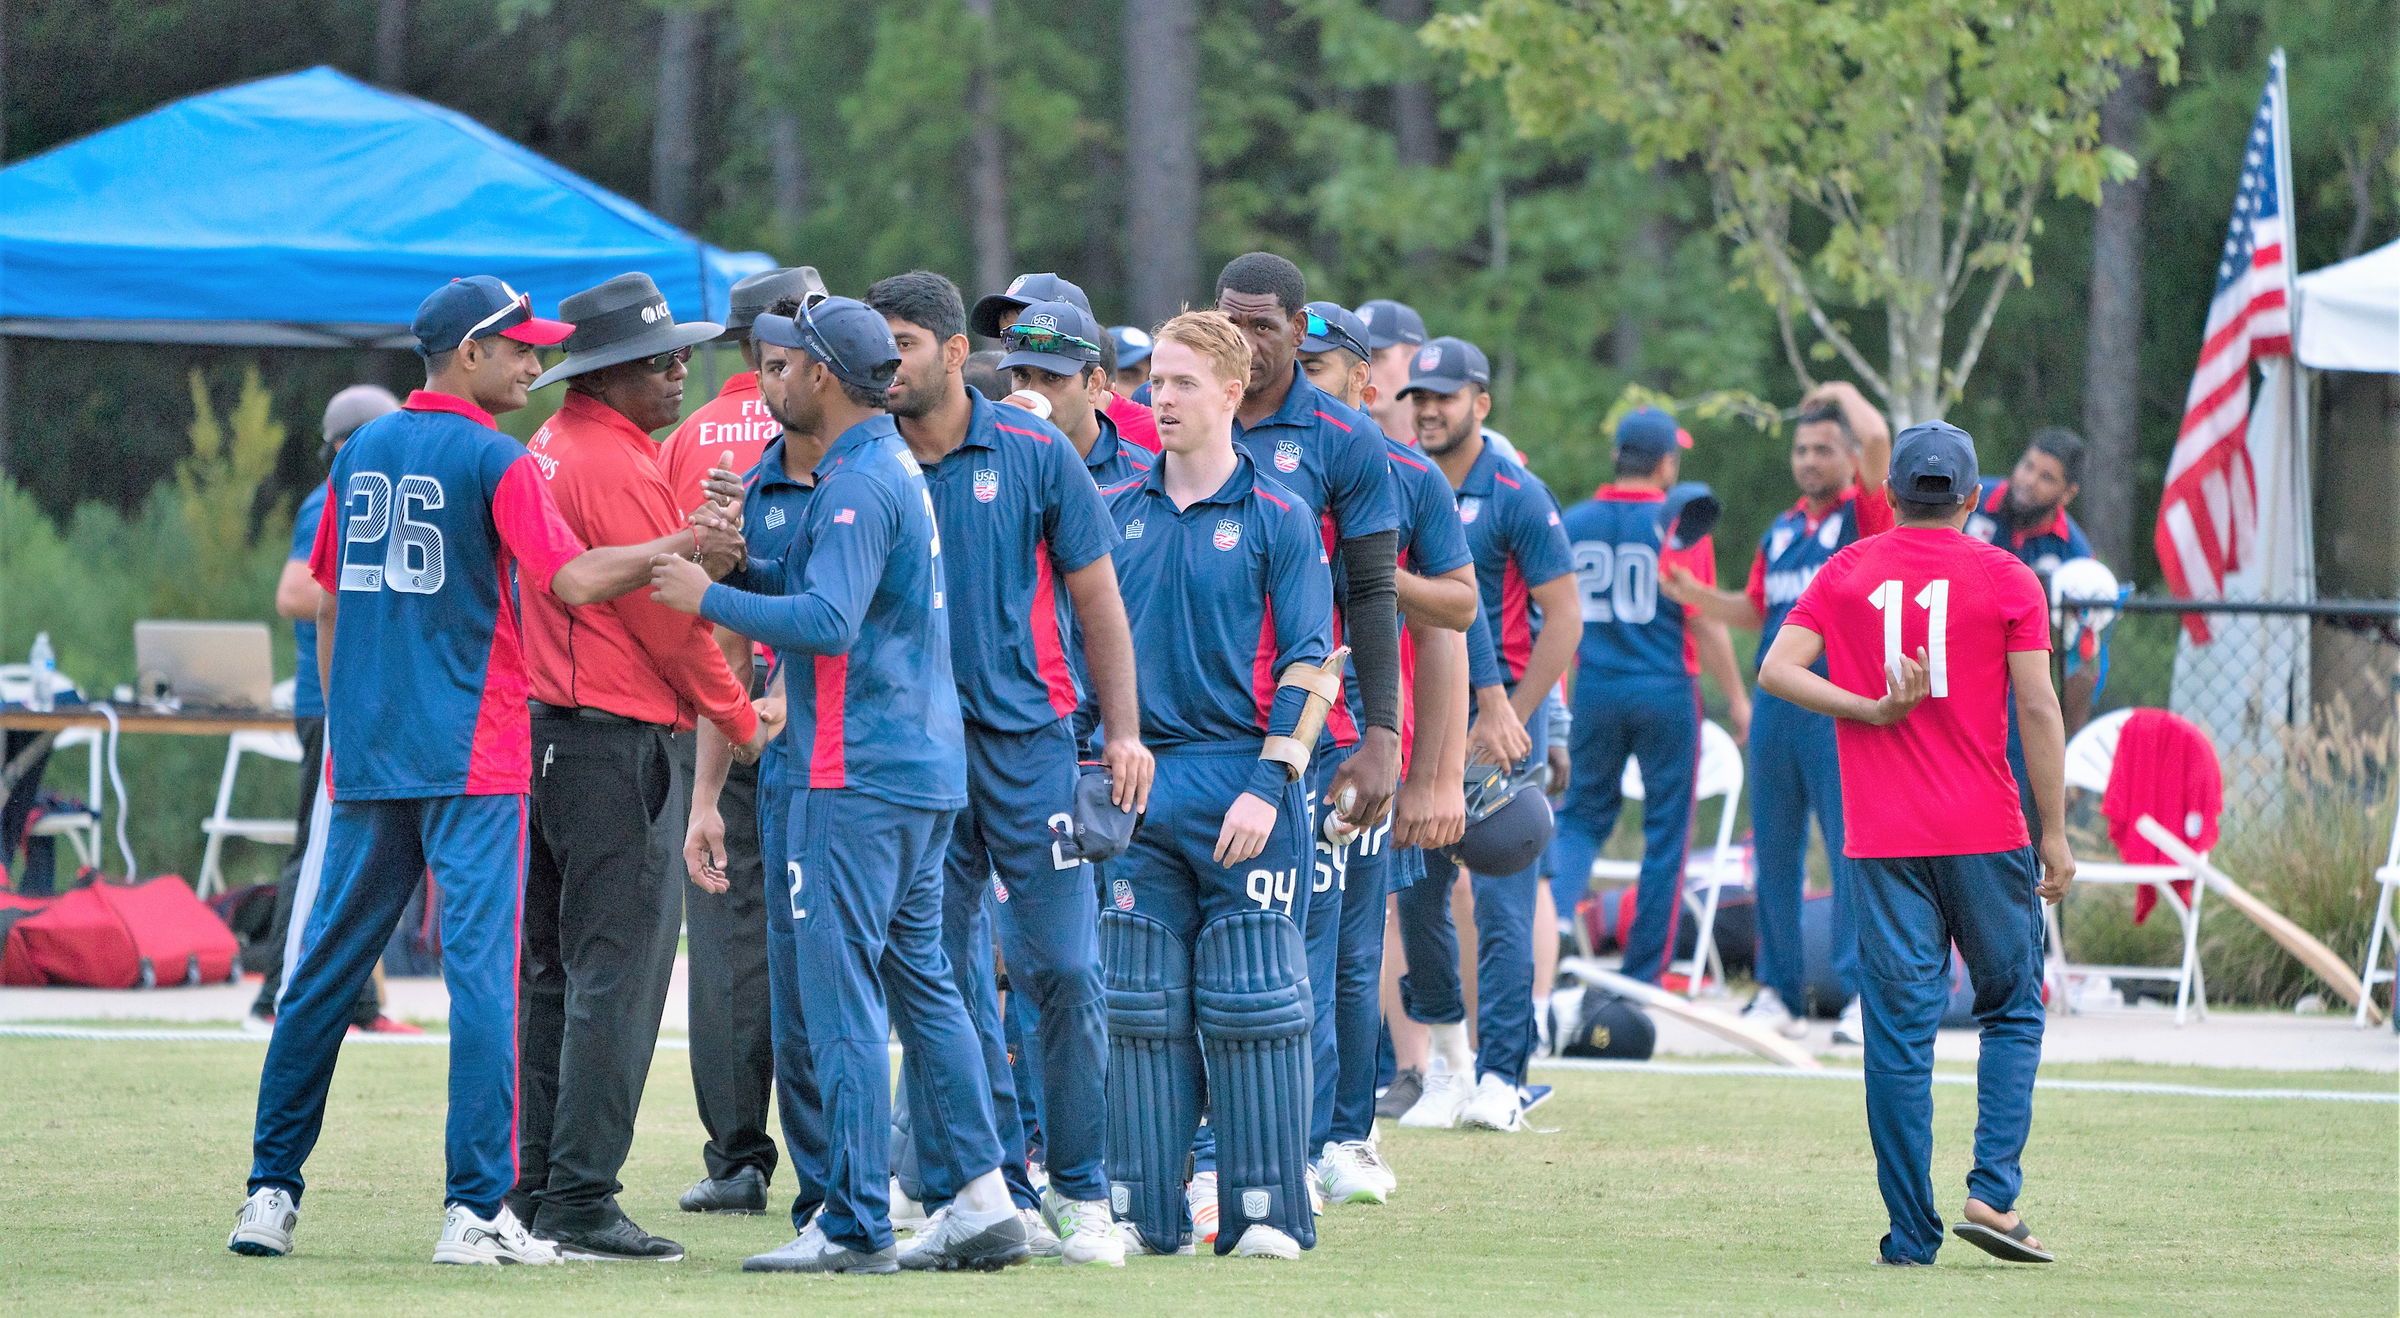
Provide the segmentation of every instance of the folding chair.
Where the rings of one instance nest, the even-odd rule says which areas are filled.
[[[2175,966],[2105,966],[2070,963],[2056,905],[2041,904],[2051,950],[2050,975],[2069,1014],[2076,1012],[2072,993],[2067,991],[2073,975],[2175,983],[2177,990],[2176,1023],[2180,1027],[2194,1014],[2206,1019],[2204,979],[2198,951],[2203,883],[2196,872],[2179,864],[2131,864],[2118,861],[2077,860],[2076,885],[2149,885],[2155,890],[2162,908],[2172,911],[2182,925],[2181,961]],[[2138,711],[2128,707],[2096,717],[2070,739],[2065,756],[2066,785],[2100,794],[2106,792],[2124,725]],[[2186,881],[2190,892],[2188,901],[2173,886]]]
[[[2375,917],[2369,946],[2359,974],[2363,989],[2354,1024],[2363,1029],[2367,1025],[2377,983],[2400,983],[2400,924],[2396,924],[2393,912],[2395,889],[2400,889],[2400,814],[2396,816],[2385,863],[2375,873],[2379,891]],[[2383,954],[2388,945],[2395,950],[2395,967],[2383,967]],[[2400,1016],[2400,990],[2396,990],[2395,1016]]]
[[[81,747],[88,761],[88,783],[85,795],[86,806],[83,810],[44,813],[26,829],[29,837],[64,837],[76,854],[81,866],[95,868],[101,864],[102,832],[101,828],[103,732],[87,727],[74,727],[60,731],[52,744],[52,751]]]
[[[201,825],[207,840],[195,892],[204,899],[222,888],[221,854],[224,838],[235,837],[268,844],[290,846],[297,840],[297,822],[290,818],[243,818],[230,815],[239,766],[244,755],[256,755],[289,764],[298,764],[304,755],[298,737],[292,732],[244,731],[231,734],[213,812]]]
[[[1694,956],[1682,967],[1687,975],[1687,997],[1698,997],[1708,969],[1713,966],[1718,987],[1725,985],[1725,970],[1712,936],[1721,886],[1740,880],[1743,860],[1732,846],[1733,827],[1744,780],[1743,755],[1731,735],[1714,721],[1702,721],[1700,758],[1695,781],[1695,803],[1722,797],[1722,808],[1713,848],[1707,855],[1687,855],[1681,903],[1697,922]],[[1594,860],[1591,878],[1639,880],[1641,862],[1601,859]],[[1621,782],[1621,795],[1628,800],[1642,801],[1644,793],[1637,762],[1628,759]]]

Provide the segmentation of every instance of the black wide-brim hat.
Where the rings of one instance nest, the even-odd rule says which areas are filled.
[[[724,331],[721,325],[706,321],[677,322],[651,277],[638,272],[620,275],[562,300],[560,319],[575,324],[575,331],[564,343],[568,356],[544,372],[531,386],[537,389],[577,375],[707,342]]]

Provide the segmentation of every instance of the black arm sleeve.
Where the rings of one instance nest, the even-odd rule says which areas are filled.
[[[1363,707],[1358,713],[1363,726],[1376,726],[1399,731],[1399,626],[1395,578],[1398,532],[1394,529],[1344,540],[1340,546],[1347,587],[1344,620]]]

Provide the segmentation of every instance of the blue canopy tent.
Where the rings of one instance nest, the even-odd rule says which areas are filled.
[[[560,297],[630,270],[650,273],[681,317],[723,320],[732,282],[774,264],[765,254],[724,252],[458,113],[320,67],[198,94],[0,170],[0,334],[86,340],[316,347],[413,347],[405,328],[425,294],[444,279],[492,273],[534,296],[540,314],[552,314]]]

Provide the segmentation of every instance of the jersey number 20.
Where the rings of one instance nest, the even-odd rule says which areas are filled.
[[[1947,613],[1950,582],[1946,578],[1930,581],[1915,597],[1915,603],[1928,611],[1926,661],[1929,697],[1947,697]],[[1903,582],[1889,578],[1868,594],[1868,600],[1882,615],[1884,662],[1887,673],[1897,666],[1902,652],[1902,603],[1905,594]]]
[[[1659,580],[1658,553],[1653,547],[1637,542],[1584,541],[1573,544],[1573,564],[1582,598],[1582,615],[1585,622],[1619,622],[1636,625],[1648,623],[1656,617]]]
[[[409,515],[444,507],[444,491],[436,478],[420,475],[403,475],[396,484],[385,473],[366,471],[353,474],[345,494],[345,539],[340,576],[341,590],[374,592],[385,587],[404,593],[433,594],[440,590],[446,573],[440,528]],[[364,554],[353,554],[352,545],[371,546]]]

